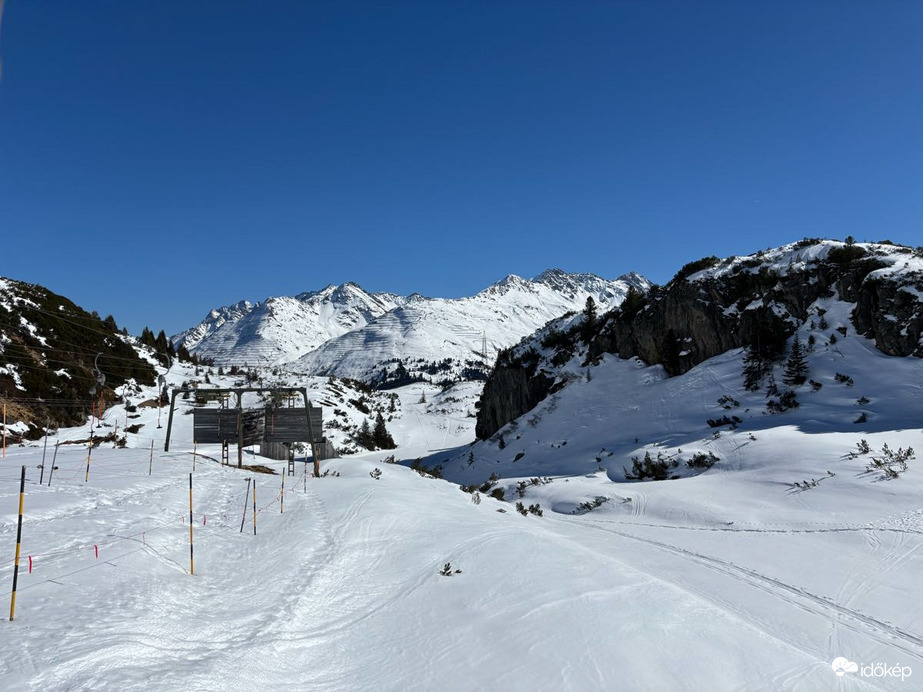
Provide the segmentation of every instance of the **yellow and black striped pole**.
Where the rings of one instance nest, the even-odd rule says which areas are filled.
[[[194,575],[193,537],[193,474],[189,473],[189,514],[190,520],[189,524],[190,536],[190,574]]]
[[[22,465],[21,479],[19,511],[16,550],[15,554],[13,584],[12,589],[10,613],[10,621],[14,620],[19,565],[21,546],[22,522],[23,512],[26,466]]]

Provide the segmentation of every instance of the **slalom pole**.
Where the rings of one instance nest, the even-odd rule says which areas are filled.
[[[193,541],[193,474],[189,473],[189,511],[190,520],[189,524],[190,536],[190,575],[194,575]]]
[[[196,464],[197,448],[197,444],[194,440],[193,461],[193,471],[195,471]]]
[[[255,486],[256,488],[255,477],[253,480],[253,524],[254,536],[257,532],[257,514],[256,497]]]
[[[11,598],[10,617],[10,621],[14,620],[19,565],[21,546],[22,523],[23,511],[26,468],[23,464],[21,474],[21,481],[17,537],[14,565],[14,572]]]
[[[152,438],[151,445],[150,453],[149,470],[149,477],[152,473],[153,453],[154,445],[154,441]]]
[[[284,513],[284,489],[285,473],[282,474],[282,479],[280,499],[280,513]]]
[[[245,497],[244,507],[241,525],[240,533],[242,533],[245,521],[247,508],[249,500],[249,496],[250,490],[251,479],[247,477],[247,489]]]

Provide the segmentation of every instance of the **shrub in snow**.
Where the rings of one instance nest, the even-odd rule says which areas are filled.
[[[770,399],[767,403],[767,409],[774,414],[778,414],[799,406],[794,390],[787,390],[780,395],[778,399]]]
[[[686,462],[689,468],[696,468],[707,469],[712,467],[716,462],[720,460],[714,453],[710,452],[706,454],[701,452],[693,455],[691,459]]]
[[[736,416],[730,417],[726,415],[719,419],[709,419],[706,421],[709,426],[713,428],[720,427],[726,425],[731,426],[731,429],[736,429],[737,425],[742,422],[740,418]]]
[[[584,514],[593,510],[601,506],[601,505],[610,499],[606,497],[598,496],[593,500],[580,503],[571,513],[574,514]],[[631,501],[629,497],[627,501]]]
[[[543,516],[543,512],[539,504],[529,505],[528,512],[537,516]]]
[[[819,391],[822,387],[823,385],[819,382],[812,379],[809,382],[813,392]]]
[[[732,397],[728,395],[722,395],[717,401],[718,405],[727,410],[733,407],[739,407],[740,405],[738,401]]]
[[[439,571],[439,574],[443,576],[452,576],[463,572],[459,569],[453,570],[450,562],[446,562],[442,570]]]
[[[524,516],[527,516],[528,512],[525,507],[523,503],[520,501],[515,504],[517,512]]]
[[[853,378],[847,375],[837,372],[834,377],[835,381],[843,384],[848,387],[854,386]]]
[[[431,468],[421,463],[422,459],[418,458],[411,463],[410,468],[422,476],[438,479],[442,477],[442,468],[439,464]]]
[[[371,471],[369,475],[374,479],[376,480],[380,479],[380,478],[382,474],[381,469],[376,467],[373,471]]]
[[[882,446],[882,455],[878,457],[872,457],[872,462],[867,467],[867,472],[873,472],[880,471],[886,478],[895,479],[899,477],[900,473],[908,470],[908,466],[907,461],[915,458],[914,450],[910,446],[907,449],[899,448],[895,451],[886,444]]]
[[[655,461],[651,456],[650,452],[646,452],[643,461],[637,457],[632,457],[632,473],[623,467],[626,480],[643,480],[647,478],[654,480],[665,480],[670,478],[670,469],[678,467],[678,461],[665,456],[659,452]]]
[[[857,445],[858,450],[858,454],[868,454],[871,450],[870,446],[866,439],[861,439]]]

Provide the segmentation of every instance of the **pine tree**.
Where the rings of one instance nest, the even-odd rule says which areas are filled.
[[[787,385],[791,386],[803,384],[807,380],[808,370],[808,365],[805,356],[805,352],[800,341],[799,335],[796,333],[789,356],[784,368],[783,382]]]
[[[374,429],[372,435],[372,439],[374,446],[380,449],[394,449],[396,445],[391,435],[387,430],[382,414],[378,411],[376,418]]]
[[[359,431],[356,435],[355,440],[361,447],[370,450],[374,449],[374,443],[371,428],[368,419],[364,419]]]
[[[156,348],[156,341],[153,332],[148,327],[144,327],[141,335],[140,340],[142,344],[151,348],[154,349]]]
[[[761,357],[756,348],[752,346],[748,350],[744,362],[743,374],[744,378],[744,387],[749,391],[756,391],[760,389],[762,382],[767,370],[767,362]]]
[[[597,310],[596,303],[592,296],[588,296],[586,302],[584,312],[583,310],[584,319],[582,327],[582,335],[584,342],[589,342],[595,334],[597,318]]]

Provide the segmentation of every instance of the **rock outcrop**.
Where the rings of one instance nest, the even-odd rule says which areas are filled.
[[[855,331],[873,339],[883,353],[898,356],[923,356],[920,339],[923,330],[923,259],[919,250],[888,244],[858,244],[806,239],[794,244],[742,258],[707,258],[685,265],[669,283],[643,294],[634,291],[621,305],[598,320],[589,339],[582,332],[580,317],[560,320],[501,356],[482,394],[476,432],[481,440],[494,434],[499,428],[530,410],[556,387],[564,386],[558,368],[584,347],[587,365],[608,352],[624,358],[637,357],[650,364],[662,364],[670,376],[681,375],[703,361],[734,348],[752,347],[769,359],[780,355],[796,326],[811,318],[822,319],[821,312],[812,307],[818,299],[835,297],[855,305],[852,315]],[[548,333],[560,335],[549,340]]]

